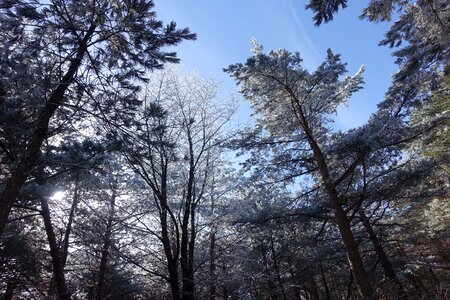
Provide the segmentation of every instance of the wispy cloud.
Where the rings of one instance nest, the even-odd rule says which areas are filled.
[[[289,0],[288,4],[290,13],[295,23],[296,27],[299,31],[301,39],[297,38],[297,42],[303,50],[303,56],[305,57],[305,63],[308,64],[308,67],[312,67],[309,65],[317,66],[321,60],[321,56],[318,51],[313,42],[308,31],[305,26],[298,13],[298,1],[295,2],[291,0]],[[306,61],[307,57],[309,61]]]

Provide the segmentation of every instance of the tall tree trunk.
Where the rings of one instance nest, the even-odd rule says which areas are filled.
[[[313,275],[309,278],[310,284],[310,293],[311,297],[315,300],[320,300],[320,296],[316,281],[315,280]]]
[[[276,256],[273,238],[273,236],[271,233],[270,238],[271,254],[272,260],[276,274],[277,278],[278,284],[281,290],[282,298],[283,300],[287,300],[286,291],[285,293],[284,283],[281,277],[281,273]]]
[[[186,223],[183,222],[181,229],[182,233],[181,247],[180,256],[180,261],[182,273],[182,300],[194,300],[194,289],[193,266],[194,245],[195,241],[195,222],[194,213],[193,208],[191,204],[187,204],[190,208],[185,210],[183,218],[184,220],[185,218],[190,222]],[[191,223],[191,228],[189,228],[189,223]]]
[[[331,300],[330,292],[329,289],[325,274],[323,268],[322,263],[320,263],[320,270],[323,283],[325,291],[326,297],[327,300]]]
[[[104,296],[106,277],[107,265],[109,253],[111,245],[111,241],[115,211],[115,205],[117,185],[114,185],[113,190],[112,196],[111,196],[107,222],[104,236],[100,263],[97,278],[96,296],[95,300],[103,300]]]
[[[300,280],[297,268],[289,268],[290,277],[292,278],[293,282],[293,283],[291,286],[294,300],[301,300],[303,299],[302,295],[302,291],[301,286],[303,282],[304,281]],[[289,258],[288,263],[289,265],[294,266],[294,264]]]
[[[231,293],[233,292],[230,292],[230,289],[232,289],[232,285],[231,284],[227,282],[223,282],[221,285],[221,292],[222,290],[221,297],[222,295],[221,299],[229,299]],[[229,269],[226,263],[227,262],[222,262],[220,267],[222,275],[223,274],[227,274]],[[252,294],[253,298],[256,299],[261,299],[262,297],[260,296],[263,291],[256,290],[255,294]]]
[[[191,261],[190,263],[189,234],[189,223],[191,211],[191,203],[186,203],[184,204],[190,208],[185,208],[183,217],[183,221],[181,227],[181,240],[180,261],[182,277],[182,300],[194,300],[193,289],[193,280],[190,268]]]
[[[17,280],[14,278],[7,282],[7,285],[5,293],[3,296],[3,300],[12,300],[13,298],[14,292],[17,286]]]
[[[168,259],[169,280],[170,288],[171,286],[172,298],[175,300],[179,300],[181,299],[180,294],[180,287],[178,269],[178,265],[177,260],[176,260],[172,258]]]
[[[180,262],[182,274],[182,300],[193,300],[194,298],[193,258],[195,241],[195,222],[194,211],[195,207],[194,202],[194,191],[195,169],[195,159],[191,134],[189,127],[186,127],[189,147],[189,172],[186,190],[185,207],[183,214],[181,229],[181,239]]]
[[[350,221],[342,206],[336,187],[336,183],[332,179],[326,159],[321,149],[314,136],[304,112],[301,102],[288,86],[287,89],[291,96],[292,106],[300,127],[305,134],[308,143],[313,153],[314,158],[317,164],[321,179],[329,199],[331,208],[333,211],[341,236],[351,269],[354,275],[357,286],[363,298],[367,300],[378,299],[370,284],[369,278],[364,268],[363,262],[358,249],[358,245],[351,230]]]
[[[194,261],[195,245],[196,235],[195,212],[196,207],[194,201],[191,205],[190,224],[190,237],[188,251],[188,259],[186,279],[187,279],[184,286],[184,293],[188,296],[184,299],[189,299],[193,300],[195,291],[194,272]]]
[[[59,248],[56,239],[51,221],[51,217],[49,209],[47,200],[45,197],[41,197],[41,213],[43,218],[49,244],[50,249],[50,253],[52,260],[53,272],[53,276],[56,284],[58,295],[58,299],[63,300],[70,299],[70,294],[67,287],[64,274],[64,268],[62,264]]]
[[[77,170],[75,181],[74,193],[73,196],[71,208],[69,214],[69,216],[64,235],[62,251],[62,265],[65,267],[67,260],[68,255],[69,241],[76,210],[79,202],[79,171]]]
[[[381,262],[385,275],[393,282],[397,285],[397,295],[398,299],[403,300],[407,300],[408,298],[406,293],[400,281],[397,276],[395,271],[383,247],[381,242],[374,231],[369,219],[365,214],[363,210],[359,210],[358,214],[361,218],[363,224],[369,236],[369,238],[373,245],[376,253]]]
[[[297,283],[296,286],[295,284],[293,288],[294,298],[296,300],[303,300],[302,293],[300,286]]]
[[[216,263],[216,241],[217,227],[216,223],[212,223],[210,228],[209,241],[209,300],[215,300],[217,292],[217,286]],[[211,197],[210,195],[211,207],[210,216],[213,217],[215,213],[215,200],[214,191],[215,183],[215,179],[213,176],[213,180],[211,186]]]
[[[169,234],[169,225],[167,216],[168,212],[167,201],[166,203],[165,197],[161,197],[161,210],[160,214],[161,232],[162,242],[164,251],[166,258],[167,266],[169,274],[169,284],[171,288],[172,296],[173,300],[180,300],[180,287],[178,271],[178,254],[176,248],[173,254],[171,242]]]
[[[175,217],[168,206],[167,199],[167,159],[163,151],[160,156],[162,169],[161,176],[161,185],[160,190],[154,189],[152,190],[156,195],[156,199],[159,210],[159,214],[161,229],[161,241],[166,259],[167,267],[169,275],[169,283],[171,290],[173,300],[181,300],[180,290],[179,273],[178,267],[179,267],[178,261],[179,253],[179,233]],[[171,237],[169,232],[170,226],[170,222],[173,222],[173,226],[175,227],[176,239],[176,246],[172,245]]]
[[[335,185],[330,175],[327,163],[321,149],[314,138],[311,130],[308,125],[302,113],[303,127],[310,146],[313,151],[314,157],[317,163],[321,177],[330,201],[331,207],[334,213],[335,217],[344,245],[351,269],[353,273],[359,290],[364,299],[369,300],[376,299],[377,297],[369,282],[369,278],[364,268],[363,262],[359,252],[357,243],[352,232],[349,219],[346,213],[342,207],[340,201]]]
[[[354,237],[350,226],[350,222],[346,214],[343,209],[340,205],[338,201],[337,195],[335,194],[336,197],[332,200],[331,204],[332,208],[335,213],[336,220],[342,237],[349,262],[352,271],[359,290],[364,299],[371,300],[377,298],[370,284],[368,276],[364,268],[363,264],[362,259],[359,252],[357,243]]]
[[[15,169],[12,172],[10,177],[7,181],[4,189],[0,197],[0,236],[2,236],[11,209],[19,194],[20,190],[28,177],[34,166],[41,147],[43,142],[47,137],[50,120],[63,101],[65,93],[74,80],[75,75],[81,65],[84,56],[87,50],[87,44],[95,30],[95,25],[92,25],[86,33],[77,50],[76,55],[71,61],[68,69],[58,85],[52,93],[40,112],[35,125],[33,133],[23,155]]]
[[[210,282],[209,299],[211,300],[215,300],[216,296],[216,283],[216,255],[215,251],[216,243],[216,230],[214,225],[210,234],[210,239],[209,260],[209,278]]]
[[[264,244],[260,244],[262,260],[264,268],[264,273],[267,277],[268,278],[267,285],[269,289],[269,296],[271,300],[276,300],[278,299],[278,295],[275,283],[272,279],[273,275],[270,269],[269,261],[267,257],[267,250]]]
[[[347,287],[346,300],[350,300],[351,299],[353,280],[353,274],[354,273],[350,272],[350,278],[349,283]]]
[[[79,174],[77,170],[74,192],[68,221],[64,235],[63,244],[61,252],[61,263],[63,268],[65,268],[67,261],[69,244],[69,240],[76,209],[79,201]],[[48,291],[49,294],[55,294],[55,278],[53,275],[52,277]]]

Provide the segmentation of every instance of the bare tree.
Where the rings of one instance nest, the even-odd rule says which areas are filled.
[[[162,246],[168,274],[167,279],[174,299],[193,299],[195,287],[195,254],[198,225],[202,218],[199,214],[200,207],[206,201],[213,171],[217,166],[220,156],[218,148],[224,140],[223,132],[235,109],[234,105],[218,102],[218,84],[211,80],[202,78],[195,74],[178,74],[173,71],[159,73],[151,82],[145,94],[144,107],[134,128],[117,135],[119,144],[132,169],[142,178],[150,192],[148,196],[156,210],[156,218],[146,222],[145,226],[153,228],[150,231]]]

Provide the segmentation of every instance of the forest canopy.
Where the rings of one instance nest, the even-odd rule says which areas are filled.
[[[353,72],[345,60],[353,59],[334,51],[332,39],[321,59],[313,68],[303,53],[286,49],[266,49],[254,39],[248,58],[220,66],[236,87],[236,95],[227,95],[220,80],[176,66],[183,58],[184,45],[196,45],[197,34],[159,16],[153,0],[9,0],[0,2],[0,296],[4,299],[212,299],[314,299],[447,299],[450,292],[450,203],[449,199],[450,99],[450,4],[444,0],[370,0],[360,13],[361,22],[389,22],[389,29],[376,47],[388,47],[395,59],[395,72],[377,108],[364,123],[345,130],[335,127],[336,114],[370,83],[365,77],[365,66]],[[311,14],[310,24],[333,27],[334,17],[352,8],[351,0],[309,0],[307,5],[296,3]],[[250,121],[243,125],[242,105],[250,112]]]

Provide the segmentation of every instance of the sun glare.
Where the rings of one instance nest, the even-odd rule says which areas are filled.
[[[54,200],[59,201],[63,199],[65,195],[65,192],[63,191],[58,191],[56,192],[55,192],[51,198]]]

